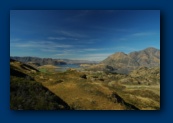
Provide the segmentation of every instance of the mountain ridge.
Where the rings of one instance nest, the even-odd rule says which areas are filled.
[[[48,65],[58,65],[73,64],[81,64],[86,63],[90,64],[95,63],[99,63],[95,61],[83,60],[77,60],[65,59],[61,59],[45,58],[36,57],[28,56],[22,56],[24,57],[16,56],[10,56],[10,58],[24,63],[31,63],[29,62],[36,64],[37,66]]]
[[[129,60],[132,62],[132,61],[135,62],[136,62],[140,65],[139,66],[143,66],[141,65],[145,64],[140,62],[143,60],[143,63],[146,59],[147,61],[145,62],[148,62],[148,66],[149,66],[149,62],[156,62],[160,61],[160,50],[159,50],[155,48],[146,48],[146,49],[138,51],[131,52],[127,54],[126,54],[122,52],[118,52],[111,55],[106,58],[105,60],[101,61],[101,63],[111,62],[109,61],[112,60],[116,62],[116,63],[120,61],[120,62],[123,61],[126,63],[130,61]],[[138,66],[137,63],[135,66]],[[145,66],[147,66],[146,64]],[[136,63],[133,63],[134,64]]]
[[[107,58],[100,62],[103,68],[103,65],[105,65],[105,67],[109,66],[113,68],[114,70],[114,72],[123,73],[128,73],[132,70],[136,69],[140,67],[147,67],[151,68],[152,67],[156,67],[160,66],[160,50],[153,47],[148,47],[143,50],[130,52],[131,53],[126,54],[122,52],[117,52],[107,57]]]

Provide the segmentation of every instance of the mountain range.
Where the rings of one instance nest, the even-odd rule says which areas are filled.
[[[44,58],[32,57],[12,57],[10,58],[24,63],[31,63],[37,65],[35,66],[48,65],[54,65],[73,64],[95,64],[97,65],[92,65],[88,68],[90,69],[98,71],[97,70],[111,71],[121,73],[128,73],[131,71],[140,67],[146,67],[150,68],[152,67],[156,67],[160,66],[160,50],[152,47],[151,47],[144,49],[145,50],[131,52],[128,54],[126,54],[122,52],[117,52],[107,57],[107,58],[100,62],[99,63],[94,61],[80,60],[61,59]]]
[[[132,52],[128,54],[126,54],[122,52],[118,52],[110,56],[101,62],[102,63],[113,66],[118,67],[124,66],[129,67],[137,67],[141,66],[150,67],[159,66],[160,64],[160,50],[159,50],[155,48],[149,47],[151,48],[147,48],[143,50],[139,51]]]
[[[15,56],[10,58],[24,63],[31,63],[37,65],[35,66],[48,65],[48,64],[51,65],[56,65],[67,64],[67,63],[61,60],[49,58],[45,58],[33,57],[17,57]]]
[[[139,51],[132,52],[128,54],[126,54],[122,52],[118,52],[110,56],[101,62],[102,63],[108,64],[112,66],[124,65],[128,67],[137,66],[142,66],[151,67],[160,65],[160,50],[156,49],[151,47],[152,48],[147,48],[143,50]]]
[[[120,73],[129,73],[131,71],[140,67],[149,67],[147,68],[155,67],[159,67],[160,65],[160,50],[157,49],[152,47],[150,47],[140,51],[135,51],[128,54],[126,54],[122,52],[117,52],[109,56],[104,60],[99,63],[99,64],[92,66],[90,66],[90,69],[94,70],[99,70],[110,71]]]
[[[63,59],[58,59],[46,58],[32,57],[28,56],[24,57],[12,56],[9,58],[25,63],[31,63],[37,65],[35,66],[50,65],[57,65],[72,64],[83,64],[85,63],[90,64],[97,63],[99,62],[93,61],[83,60],[79,60]]]

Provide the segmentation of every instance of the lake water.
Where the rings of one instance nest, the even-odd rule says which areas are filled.
[[[59,67],[55,69],[57,70],[55,71],[59,71],[63,72],[70,68],[75,68],[73,69],[80,70],[81,69],[80,64],[68,64],[64,65],[56,65]]]

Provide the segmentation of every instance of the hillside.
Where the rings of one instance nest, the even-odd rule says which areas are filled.
[[[136,70],[129,75],[120,74],[116,74],[106,73],[102,71],[83,71],[81,72],[74,69],[70,69],[64,72],[57,72],[50,74],[42,74],[42,76],[37,76],[36,79],[37,81],[42,82],[43,85],[48,88],[53,92],[58,95],[64,100],[72,107],[77,110],[156,110],[160,109],[160,69],[154,68],[150,69],[142,67],[138,70]],[[138,75],[137,72],[141,72],[141,76]]]
[[[14,110],[69,110],[70,108],[67,103],[43,86],[42,85],[41,83],[36,82],[33,76],[35,74],[39,74],[40,72],[36,69],[31,66],[22,63],[11,59],[10,62],[10,108]]]
[[[70,68],[62,72],[53,70],[59,66],[47,65],[38,66],[31,62],[24,63],[11,59],[10,62],[10,105],[11,109],[22,110],[26,109],[29,110],[31,109],[36,110],[62,110],[66,109],[83,110],[160,110],[160,51],[154,48],[147,48],[147,49],[126,54],[122,52],[116,53],[110,56],[99,64],[83,64],[79,65],[84,69],[79,71],[73,68]],[[128,74],[122,74],[128,72]]]
[[[133,71],[128,75],[111,73],[107,73],[103,71],[78,71],[74,69],[69,69],[64,72],[59,72],[39,71],[33,67],[27,64],[22,63],[11,59],[10,66],[11,77],[10,86],[10,105],[11,109],[22,110],[26,109],[29,110],[31,109],[36,110],[57,110],[61,109],[88,110],[156,110],[160,109],[160,68],[151,68],[142,67],[138,69]],[[48,66],[44,69],[50,69]]]

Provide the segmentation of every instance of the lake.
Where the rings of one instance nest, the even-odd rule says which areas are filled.
[[[77,70],[81,70],[80,64],[67,64],[65,65],[56,65],[59,67],[55,69],[57,70],[55,71],[59,71],[63,72],[70,68],[73,68]]]

